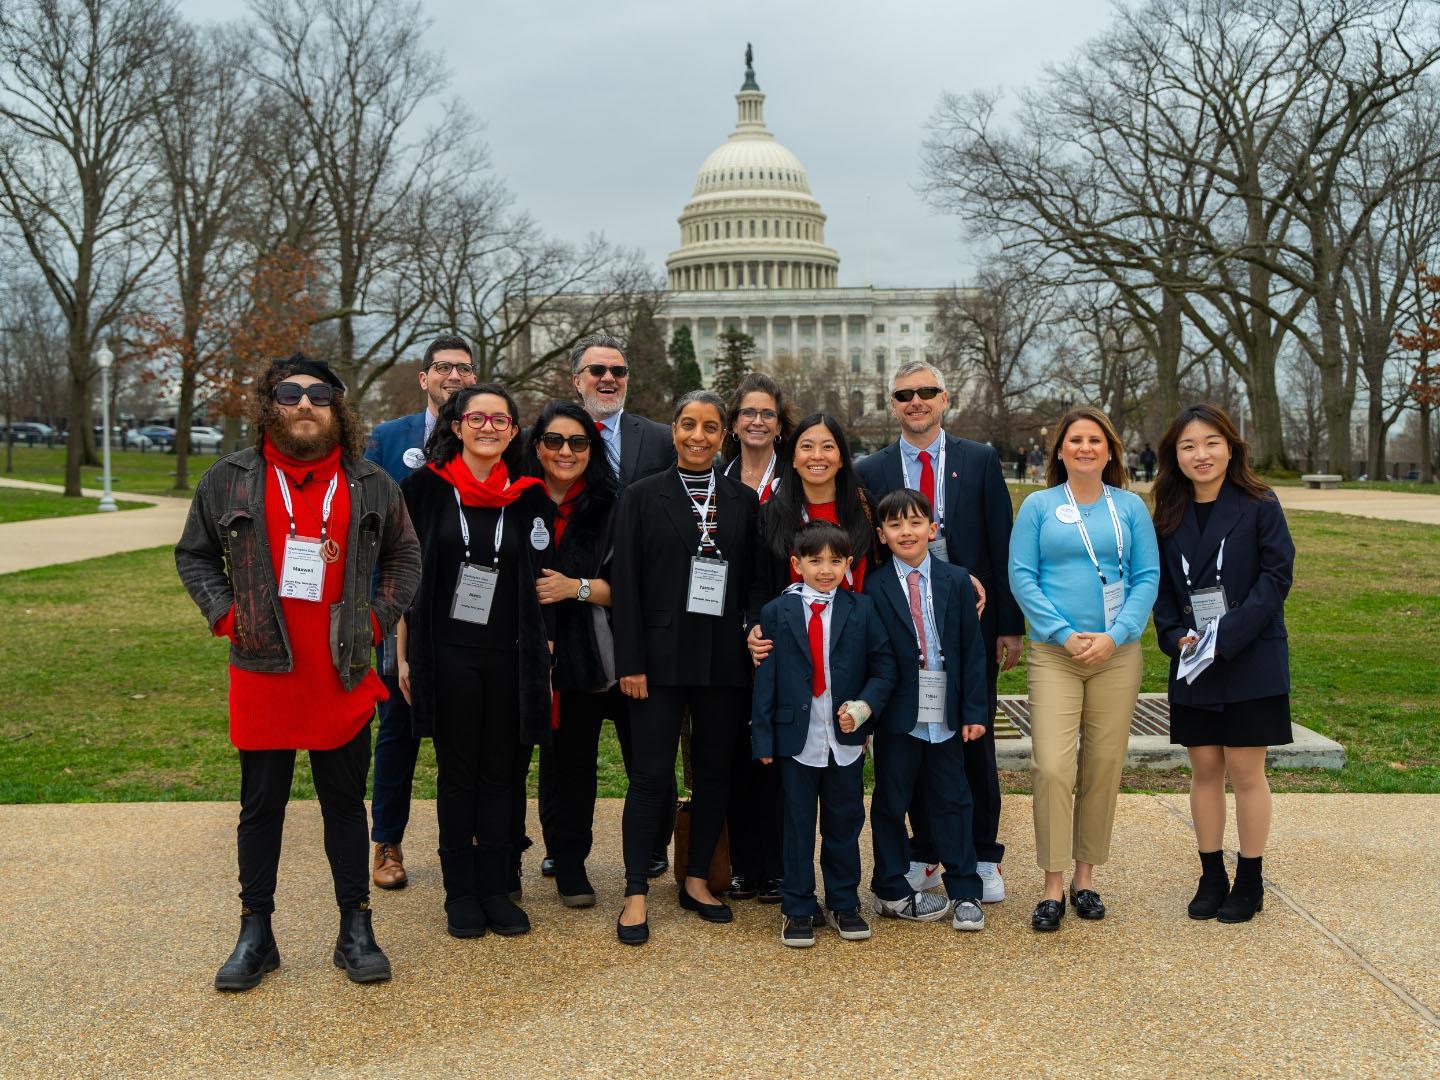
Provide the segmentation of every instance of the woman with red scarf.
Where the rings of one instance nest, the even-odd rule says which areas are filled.
[[[531,923],[511,894],[520,778],[515,767],[523,746],[547,737],[550,711],[550,662],[555,620],[539,603],[535,581],[552,560],[555,509],[540,479],[512,476],[520,456],[518,410],[507,390],[497,384],[482,384],[457,390],[443,408],[425,451],[428,465],[409,476],[401,486],[422,550],[422,584],[397,636],[398,680],[411,703],[414,735],[433,737],[437,763],[437,813],[448,932],[457,937],[479,937],[488,929],[505,936],[526,933]]]

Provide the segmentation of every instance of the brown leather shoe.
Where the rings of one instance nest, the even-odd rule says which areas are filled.
[[[372,880],[377,887],[388,890],[402,888],[407,884],[408,879],[403,863],[403,856],[400,844],[376,843],[373,857]]]

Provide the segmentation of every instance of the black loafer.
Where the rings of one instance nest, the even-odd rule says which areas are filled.
[[[758,885],[755,880],[741,875],[737,875],[732,877],[729,889],[727,893],[728,898],[734,900],[746,900],[755,898],[758,892]]]
[[[733,919],[732,909],[724,903],[706,904],[691,897],[682,885],[679,890],[679,898],[680,906],[686,910],[696,912],[705,921],[713,923],[730,923]]]
[[[1058,930],[1065,912],[1065,900],[1062,895],[1061,900],[1042,899],[1036,907],[1032,915],[1032,930],[1043,932],[1049,932]]]
[[[653,879],[666,873],[669,869],[669,863],[667,858],[660,856],[652,859],[648,865],[646,873],[648,879]]]
[[[759,888],[756,898],[760,903],[769,904],[781,903],[782,897],[780,879],[768,879]]]
[[[1072,886],[1070,890],[1070,902],[1079,918],[1089,920],[1100,920],[1104,918],[1106,913],[1105,906],[1097,892],[1091,889],[1083,889],[1077,890]]]
[[[618,940],[623,944],[637,946],[647,944],[649,936],[648,920],[637,925],[625,925],[617,920],[616,928]]]

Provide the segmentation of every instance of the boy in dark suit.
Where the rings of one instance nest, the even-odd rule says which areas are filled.
[[[813,945],[815,926],[829,924],[846,940],[867,940],[871,930],[859,911],[858,891],[861,869],[858,839],[864,822],[863,773],[868,717],[885,705],[896,682],[895,660],[871,600],[839,588],[852,561],[849,535],[831,523],[813,520],[798,531],[791,563],[801,580],[762,608],[761,625],[773,629],[774,648],[758,667],[753,693],[752,742],[754,756],[766,764],[781,758],[784,817],[781,942],[790,947]],[[818,798],[821,838],[821,868],[827,895],[823,920],[815,893],[814,853]]]
[[[913,489],[889,492],[876,507],[879,534],[891,554],[891,562],[867,575],[864,593],[873,598],[897,658],[897,689],[878,716],[875,738],[875,784],[871,810],[874,868],[872,886],[877,914],[917,921],[933,921],[950,914],[956,930],[981,930],[984,924],[972,826],[972,798],[965,771],[964,743],[982,737],[990,721],[985,649],[968,569],[932,557],[928,545],[937,536],[928,498]],[[916,891],[906,878],[910,858],[903,819],[918,786],[929,810],[935,847],[945,870],[942,880],[949,902],[928,891]]]

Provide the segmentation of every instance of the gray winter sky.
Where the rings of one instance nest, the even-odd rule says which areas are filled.
[[[965,278],[971,262],[957,219],[934,215],[916,193],[924,125],[942,91],[1023,86],[1103,27],[1111,15],[1108,0],[1041,0],[868,3],[851,0],[812,3],[612,1],[602,4],[557,0],[508,3],[425,0],[431,46],[443,52],[451,69],[450,87],[482,120],[495,167],[517,199],[553,235],[576,240],[595,230],[646,253],[658,272],[679,238],[676,222],[702,160],[733,128],[746,42],[752,41],[768,126],[802,161],[829,220],[826,239],[841,255],[841,285],[940,286]],[[245,5],[237,0],[182,0],[182,11],[200,21],[244,15]]]

